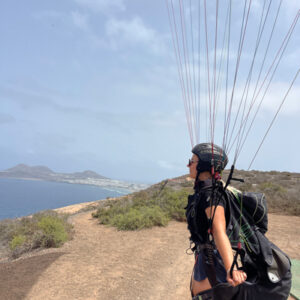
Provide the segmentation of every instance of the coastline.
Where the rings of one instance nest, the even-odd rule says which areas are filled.
[[[60,207],[52,210],[59,213],[66,214],[71,214],[71,215],[79,213],[81,211],[91,210],[96,209],[99,204],[102,203],[107,200],[117,200],[125,196],[121,196],[119,197],[115,197],[99,200],[87,202],[80,203],[66,206]]]
[[[62,179],[48,178],[24,177],[13,177],[15,176],[4,177],[0,176],[0,179],[5,179],[22,180],[29,181],[50,182],[59,183],[74,184],[91,186],[100,187],[103,189],[116,192],[122,195],[131,193],[136,192],[149,187],[149,184],[145,184],[125,182],[113,179],[96,179],[92,178],[80,179]]]
[[[129,191],[125,192],[117,189],[109,189],[104,187],[79,184],[70,184],[66,185],[62,183],[51,182],[43,180],[35,180],[15,178],[1,178],[0,183],[1,191],[0,195],[1,201],[0,210],[0,221],[8,219],[19,219],[23,217],[29,216],[42,211],[49,210],[53,210],[68,206],[76,205],[82,203],[88,203],[86,204],[81,204],[80,207],[84,207],[94,204],[89,202],[95,202],[95,204],[108,198],[121,197],[130,193]]]
[[[84,209],[93,208],[101,202],[99,201],[105,201],[105,199],[101,200],[99,200],[88,202],[87,202],[76,204],[65,206],[54,209],[52,210],[59,213],[66,214],[75,214]]]

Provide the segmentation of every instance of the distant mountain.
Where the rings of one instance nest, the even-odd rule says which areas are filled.
[[[31,167],[24,164],[18,164],[16,166],[0,172],[0,177],[5,177],[26,178],[38,178],[48,176],[51,174],[55,174],[52,170],[47,167],[43,166],[35,166]]]
[[[70,174],[76,178],[81,179],[90,178],[105,179],[109,179],[93,171],[87,170],[82,172],[77,172]]]
[[[19,178],[30,179],[53,180],[58,179],[57,182],[64,178],[71,179],[89,179],[87,178],[96,179],[109,179],[105,177],[96,173],[96,172],[88,170],[87,171],[71,173],[57,173],[53,171],[49,168],[45,166],[30,166],[23,164],[19,164],[14,167],[5,170],[0,172],[0,177],[8,177]]]
[[[0,178],[11,178],[33,180],[54,181],[59,182],[63,182],[75,184],[83,184],[99,186],[109,189],[117,190],[122,193],[122,192],[126,193],[131,192],[138,191],[149,186],[145,184],[138,184],[119,181],[110,179],[90,170],[82,171],[84,172],[66,173],[57,173],[53,171],[47,167],[43,166],[30,166],[23,164],[19,164],[14,167],[5,170],[0,172]]]

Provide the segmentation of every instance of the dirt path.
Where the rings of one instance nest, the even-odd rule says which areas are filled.
[[[73,219],[75,227],[75,235],[73,240],[65,244],[62,248],[45,250],[37,254],[22,258],[13,262],[0,264],[0,299],[14,300],[19,299],[31,300],[66,299],[101,299],[105,300],[122,299],[151,299],[155,300],[164,299],[189,299],[189,279],[194,257],[186,255],[185,251],[188,246],[188,234],[185,223],[171,222],[167,228],[156,228],[134,232],[119,232],[114,229],[97,224],[97,220],[91,218],[91,212],[77,214]],[[300,259],[298,238],[300,225],[300,217],[274,216],[273,214],[270,218],[270,228],[269,237],[292,257]]]

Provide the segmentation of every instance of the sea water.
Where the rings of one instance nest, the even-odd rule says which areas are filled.
[[[89,185],[71,184],[65,183],[25,180],[0,178],[0,219],[13,218],[29,215],[39,211],[57,208],[79,203],[99,200],[109,197],[117,197],[125,194],[125,191],[109,190],[95,186]]]

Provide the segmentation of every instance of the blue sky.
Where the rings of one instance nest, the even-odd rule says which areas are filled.
[[[71,172],[90,169],[111,178],[144,182],[155,182],[187,173],[186,163],[190,155],[190,144],[176,66],[165,2],[156,0],[109,0],[21,1],[12,0],[0,2],[0,36],[1,42],[0,71],[0,133],[1,137],[0,154],[0,170],[22,163],[33,165],[45,165],[58,172]],[[300,172],[300,161],[298,153],[300,142],[298,133],[300,106],[299,96],[300,84],[299,77],[252,168],[262,170],[274,170]],[[278,73],[263,105],[252,133],[237,164],[237,168],[247,168],[258,146],[262,136],[293,76],[299,67],[300,47],[300,34],[298,24]],[[283,6],[279,22],[278,40],[284,34],[299,8],[296,0],[286,0]],[[259,9],[261,2],[256,0],[253,7]],[[220,123],[216,130],[222,130]]]

